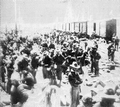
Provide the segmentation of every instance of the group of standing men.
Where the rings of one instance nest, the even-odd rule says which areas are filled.
[[[82,68],[84,66],[90,65],[91,69],[91,73],[96,76],[99,76],[99,61],[101,57],[101,55],[97,52],[98,48],[98,44],[95,40],[94,43],[93,47],[89,47],[86,40],[85,44],[85,49],[83,49],[84,47],[81,46],[81,41],[75,36],[71,36],[67,38],[65,37],[67,36],[63,35],[62,39],[55,37],[57,38],[52,38],[51,41],[46,40],[48,39],[42,40],[40,39],[39,43],[35,40],[29,40],[28,38],[16,37],[7,37],[7,40],[3,41],[2,42],[1,47],[2,45],[2,54],[3,52],[1,63],[1,76],[2,82],[7,84],[7,87],[2,84],[0,84],[5,90],[5,91],[11,95],[11,104],[13,105],[18,103],[18,102],[22,104],[28,99],[28,95],[27,94],[24,90],[31,90],[37,82],[36,77],[36,73],[39,72],[38,69],[39,66],[42,67],[43,77],[45,79],[49,79],[51,84],[52,85],[56,85],[60,87],[61,87],[62,74],[63,75],[67,75],[68,77],[69,82],[71,85],[71,93],[72,97],[71,103],[71,107],[77,107],[78,103],[78,96],[80,92],[80,89],[79,84],[83,83],[82,82],[82,78],[81,80],[80,75],[84,74],[84,72]],[[16,73],[17,75],[19,77],[16,77]]]

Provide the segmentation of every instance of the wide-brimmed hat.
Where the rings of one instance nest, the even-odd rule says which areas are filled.
[[[64,42],[63,45],[68,45],[68,42]]]
[[[43,47],[44,47],[48,48],[48,44],[47,43],[43,43],[42,46]]]
[[[73,62],[70,66],[72,68],[79,69],[80,68],[80,64],[79,66],[77,62]]]
[[[63,51],[67,51],[67,49],[65,48],[60,49]]]
[[[85,104],[92,104],[93,102],[93,100],[91,96],[89,95],[87,95],[82,98],[82,102]]]
[[[92,49],[97,49],[97,47],[95,46],[93,46]]]
[[[43,51],[45,52],[42,54],[47,55],[50,53],[48,51]]]
[[[50,44],[49,47],[51,49],[55,49],[55,45],[54,44]]]
[[[115,91],[111,88],[106,88],[103,93],[102,95],[101,93],[101,98],[104,99],[112,99],[116,100],[117,98],[116,94],[115,96]]]

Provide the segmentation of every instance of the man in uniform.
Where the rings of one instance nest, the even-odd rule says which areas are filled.
[[[111,46],[108,47],[108,58],[110,61],[114,61],[114,57],[115,51],[116,50],[113,43],[109,45]]]
[[[43,57],[42,62],[43,70],[42,68],[43,74],[43,78],[45,79],[50,78],[50,69],[52,62],[52,60],[49,55],[48,51],[45,51]]]
[[[116,36],[115,41],[115,48],[118,52],[119,44],[119,40],[118,36]]]
[[[77,63],[78,62],[73,62],[71,66],[70,67],[71,71],[69,75],[68,74],[68,79],[70,83],[71,87],[71,106],[69,107],[77,107],[77,106],[79,103],[79,95],[81,90],[80,87],[81,82],[82,84],[82,80],[81,80],[79,75],[79,71],[78,71],[80,67]]]
[[[97,47],[93,47],[91,53],[90,52],[91,62],[91,73],[94,73],[95,76],[98,76],[99,74],[99,61],[101,57],[99,53],[97,51]],[[96,69],[95,70],[95,71],[92,70]]]
[[[56,54],[54,58],[54,62],[57,66],[56,73],[57,78],[59,82],[59,85],[61,85],[62,75],[62,68],[61,67],[64,61],[64,57],[63,56],[60,52],[60,50],[57,50]]]

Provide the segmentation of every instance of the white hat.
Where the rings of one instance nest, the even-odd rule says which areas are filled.
[[[103,98],[108,99],[117,99],[117,95],[116,97],[115,92],[112,88],[106,88],[103,94],[101,96],[103,100]]]
[[[71,66],[70,64],[70,67],[78,69],[80,68],[80,64],[79,66],[77,62],[73,62]]]

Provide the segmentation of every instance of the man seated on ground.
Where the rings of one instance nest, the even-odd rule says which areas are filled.
[[[22,83],[23,83],[29,86],[29,87],[31,90],[34,85],[34,79],[33,75],[28,71],[24,70],[23,69],[22,73],[21,77],[22,75],[21,81],[22,79]]]
[[[81,100],[79,105],[76,107],[93,107],[93,100],[91,96],[83,96],[82,100]]]
[[[16,80],[12,80],[11,84],[11,88],[10,93],[11,91],[10,97],[11,95],[11,101],[12,107],[14,107],[15,104],[23,105],[27,100],[28,98],[29,93],[28,95],[29,90],[31,90],[34,84],[34,79],[32,75],[32,73],[30,76],[30,72],[28,72],[24,70],[25,71],[22,71],[23,76],[22,83],[20,83]]]
[[[10,96],[11,106],[14,107],[14,105],[18,103],[19,101],[18,93],[17,88],[19,85],[18,81],[16,80],[12,80],[11,83]]]
[[[108,88],[102,96],[102,98],[100,102],[96,103],[93,107],[116,107],[118,106],[114,106],[115,100],[116,99],[114,95],[115,95],[115,93],[113,89],[111,88],[109,88],[109,90]]]

